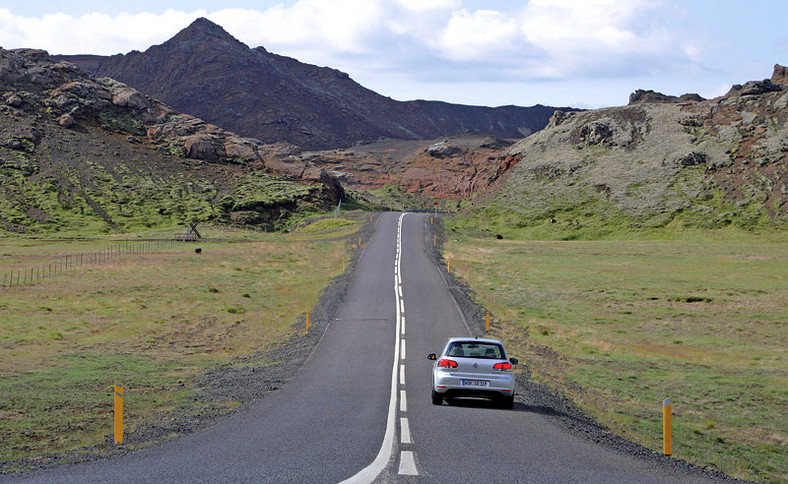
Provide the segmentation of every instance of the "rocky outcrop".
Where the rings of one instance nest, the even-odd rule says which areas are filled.
[[[307,149],[346,148],[359,141],[374,141],[385,138],[429,140],[448,135],[472,132],[486,132],[501,138],[519,138],[537,131],[546,125],[555,108],[538,105],[531,107],[504,106],[496,108],[460,105],[428,101],[399,102],[377,94],[359,85],[344,72],[301,63],[294,59],[273,54],[261,47],[251,49],[231,36],[219,26],[205,19],[199,19],[166,42],[145,51],[107,57],[89,55],[58,57],[80,66],[93,75],[114,78],[181,111],[191,114],[230,131],[268,143],[285,142]]]
[[[750,81],[742,85],[738,84],[734,85],[731,89],[724,97],[739,96],[755,96],[772,92],[781,91],[782,87],[778,84],[773,83],[770,79],[766,79],[761,81]]]
[[[771,78],[771,82],[775,84],[788,84],[788,67],[782,66],[778,64],[775,64],[773,74]]]
[[[693,93],[689,93],[678,97],[665,94],[651,90],[637,90],[630,95],[629,100],[630,105],[642,103],[673,103],[696,102],[700,102],[704,100],[700,95]]]

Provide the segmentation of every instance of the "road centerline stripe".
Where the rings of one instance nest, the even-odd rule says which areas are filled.
[[[398,389],[397,370],[400,365],[399,357],[401,340],[400,335],[400,329],[402,313],[397,288],[400,277],[402,223],[406,213],[402,213],[399,218],[397,228],[397,250],[395,262],[395,281],[394,290],[396,313],[394,355],[391,379],[390,397],[385,434],[379,451],[373,462],[354,475],[342,482],[347,483],[370,483],[375,480],[386,467],[394,451],[394,443],[396,436],[396,422]],[[410,458],[413,465],[409,469],[418,474],[412,454]],[[400,467],[402,469],[402,458]]]
[[[413,442],[411,436],[409,425],[408,417],[403,417],[400,419],[401,427],[401,440],[400,438],[402,444],[412,444]]]
[[[414,454],[412,451],[402,451],[400,457],[400,464],[398,474],[403,475],[418,475]]]

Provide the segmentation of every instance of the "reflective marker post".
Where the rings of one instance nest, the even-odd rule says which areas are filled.
[[[490,329],[490,315],[491,314],[487,313],[486,318],[486,332],[489,333]]]
[[[672,433],[671,429],[672,421],[672,406],[671,399],[669,398],[663,401],[663,454],[670,457],[672,454]]]
[[[114,384],[114,440],[116,444],[122,444],[124,431],[123,426],[123,407],[124,389],[121,383],[116,381]]]

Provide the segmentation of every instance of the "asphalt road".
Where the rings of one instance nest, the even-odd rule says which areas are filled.
[[[710,482],[707,477],[603,447],[559,427],[553,420],[518,402],[512,411],[473,401],[458,405],[433,406],[429,392],[431,364],[425,354],[439,351],[448,337],[470,335],[469,327],[449,291],[442,271],[427,256],[433,240],[426,233],[430,215],[385,213],[376,218],[375,232],[358,261],[354,278],[340,308],[317,347],[298,373],[282,389],[251,405],[249,409],[203,431],[135,453],[95,462],[1,477],[2,482],[21,483],[200,482],[223,483],[285,483],[388,482],[681,483]]]

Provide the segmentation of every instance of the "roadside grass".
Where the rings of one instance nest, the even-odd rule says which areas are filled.
[[[479,301],[494,314],[493,333],[512,345],[512,352],[526,362],[534,377],[570,395],[583,409],[616,432],[655,451],[662,452],[661,401],[668,396],[673,400],[673,456],[744,478],[768,482],[788,482],[788,258],[788,243],[776,236],[743,236],[739,232],[717,231],[666,232],[664,241],[653,231],[645,239],[589,241],[496,240],[460,229],[449,232],[444,256],[451,260],[452,270],[474,290]]]
[[[155,253],[122,255],[102,265],[73,268],[32,285],[0,290],[0,462],[111,443],[113,381],[121,381],[125,385],[126,429],[130,433],[142,422],[177,409],[200,406],[194,378],[214,366],[264,351],[269,345],[298,336],[303,313],[317,304],[318,296],[330,279],[340,273],[347,248],[344,237],[357,231],[359,223],[333,221],[312,229],[286,234],[270,234],[217,227],[204,228],[203,235],[211,239],[196,244],[181,244]],[[115,242],[105,239],[56,242],[30,239],[0,239],[0,270],[36,264],[53,257],[100,250]],[[236,407],[240,402],[220,402],[227,410]],[[171,232],[140,234],[146,238]]]

